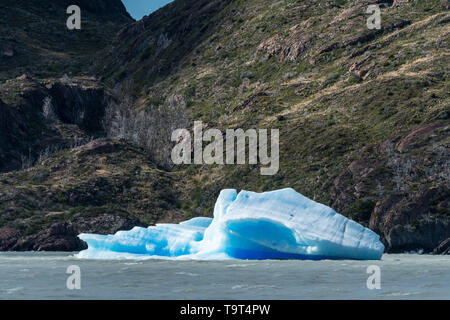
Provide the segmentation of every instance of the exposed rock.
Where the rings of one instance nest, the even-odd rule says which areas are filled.
[[[339,47],[339,44],[335,42],[331,42],[323,45],[317,50],[317,54],[321,54],[329,52]]]
[[[411,251],[423,249],[426,252],[432,252],[436,245],[436,244],[441,242],[442,238],[449,235],[449,225],[439,221],[426,223],[417,228],[412,228],[408,225],[396,225],[390,229],[385,236],[387,248],[388,252],[402,253],[407,251]]]
[[[364,80],[366,79],[369,73],[369,71],[367,70],[358,70],[356,73],[356,75],[360,78]]]
[[[395,194],[386,197],[386,198],[381,200],[376,203],[374,210],[370,218],[369,227],[378,233],[381,233],[384,226],[385,221],[389,222],[390,220],[389,215],[390,217],[390,209],[403,198],[399,195]]]
[[[68,1],[60,1],[63,2],[80,5],[79,6],[94,13],[105,14],[109,14],[113,13],[115,14],[119,13],[124,15],[130,17],[128,14],[124,5],[121,1],[117,0],[99,0],[95,1],[87,0],[72,0]]]
[[[145,149],[149,156],[155,162],[160,166],[167,169],[172,168],[174,164],[171,159],[172,144],[170,143],[173,130],[177,128],[187,128],[189,125],[185,98],[179,94],[171,94],[165,99],[160,101],[157,105],[136,111],[132,111],[132,99],[125,94],[118,94],[108,105],[103,123],[104,127],[107,132],[108,137],[128,140]]]
[[[76,224],[79,232],[86,233],[114,234],[118,231],[123,230],[129,230],[136,226],[146,227],[146,224],[144,224],[136,218],[126,218],[114,215],[105,214],[89,219],[81,218],[81,217],[74,220],[74,224]]]
[[[275,35],[262,43],[258,46],[257,51],[260,54],[262,54],[268,59],[279,54],[281,52],[282,48],[281,43],[280,45],[281,38],[279,35]]]
[[[16,243],[20,236],[20,233],[16,230],[11,228],[3,227],[1,228],[0,229],[0,251],[6,251],[13,247],[15,243]]]
[[[154,47],[159,48],[148,55],[146,60],[148,64],[156,67],[148,71],[147,76],[158,77],[170,73],[183,57],[183,55],[195,48],[205,37],[209,31],[214,29],[218,26],[214,24],[208,24],[202,27],[197,37],[191,37],[186,41],[194,29],[198,27],[200,21],[207,20],[213,16],[220,13],[232,0],[186,0],[184,1],[175,1],[165,9],[169,11],[175,10],[176,14],[172,14],[173,19],[167,20],[167,12],[157,11],[152,14],[136,22],[127,25],[119,31],[113,41],[113,46],[122,46],[127,43],[125,50],[118,52],[114,50],[114,54],[118,53],[117,60],[123,63],[129,61],[146,49]],[[165,30],[170,31],[163,34],[162,36],[160,32],[152,36],[147,34],[149,31],[158,30],[161,25],[166,25]],[[170,61],[167,62],[168,56],[164,55],[165,50],[173,50],[170,56]],[[137,70],[127,70],[131,73]]]
[[[438,255],[450,255],[450,238],[444,240],[440,245],[433,250],[433,254]]]
[[[13,226],[0,232],[0,247],[7,250],[16,245],[24,250],[74,249],[75,232],[111,233],[138,225],[186,220],[187,216],[212,214],[215,200],[221,189],[230,187],[262,191],[290,186],[309,197],[328,203],[337,211],[370,227],[380,234],[388,252],[423,249],[429,253],[450,236],[448,148],[448,96],[445,83],[448,13],[443,10],[449,1],[439,1],[423,10],[411,10],[417,5],[383,0],[364,0],[345,3],[325,1],[279,1],[271,7],[258,1],[206,0],[177,0],[137,22],[127,17],[120,0],[63,0],[52,3],[52,13],[70,3],[86,5],[83,32],[93,37],[80,37],[81,33],[64,31],[60,22],[51,15],[44,21],[41,16],[51,0],[34,2],[32,11],[22,0],[23,7],[13,18],[18,21],[42,21],[42,32],[27,22],[14,26],[6,21],[0,28],[1,34],[15,46],[13,59],[0,55],[0,171],[9,172],[0,175],[0,227]],[[193,120],[202,120],[206,128],[280,128],[280,171],[275,177],[261,177],[254,166],[181,166],[173,170],[171,134],[177,128],[190,128]],[[383,11],[382,30],[367,30],[365,10],[369,4],[379,4]],[[71,221],[72,226],[49,227],[54,221]],[[45,112],[43,104],[52,101],[52,116]],[[80,73],[97,75],[79,81]],[[372,78],[362,84],[354,75],[362,79]]]
[[[163,50],[167,49],[170,45],[172,41],[167,37],[167,34],[161,34],[158,39],[157,42],[157,46],[161,48]]]
[[[446,126],[450,125],[450,122],[434,123],[424,126],[418,128],[414,130],[410,133],[400,140],[396,146],[396,149],[400,152],[404,152],[418,146],[418,144],[422,142],[424,138],[426,138],[433,134],[436,129]]]
[[[361,159],[353,161],[349,166],[348,169],[352,174],[354,178],[359,177],[359,178],[364,177],[371,173],[377,166],[377,161],[373,159]]]
[[[9,45],[3,45],[0,51],[0,56],[11,57],[13,57],[15,55],[15,51],[13,46]]]
[[[353,6],[349,8],[344,10],[337,15],[331,22],[330,25],[334,25],[343,21],[347,20],[358,11],[361,10],[360,7],[361,6]]]
[[[30,74],[26,73],[16,78],[17,80],[26,81],[32,81],[34,80],[32,76]]]
[[[81,155],[99,155],[112,152],[117,148],[117,144],[113,143],[112,141],[104,140],[96,140],[78,148],[77,152]]]
[[[312,44],[313,38],[311,34],[306,34],[301,31],[297,31],[286,39],[286,43],[283,47],[282,51],[280,55],[280,61],[294,61],[302,55]]]
[[[0,172],[23,168],[23,162],[24,158],[32,164],[44,153],[76,146],[83,142],[87,142],[90,136],[104,136],[105,133],[102,122],[108,97],[100,86],[85,85],[81,81],[68,85],[55,82],[45,85],[38,82],[29,74],[25,74],[8,82],[8,86],[16,88],[16,96],[14,102],[7,104],[0,100],[0,155]],[[55,121],[51,121],[46,117],[44,108],[46,99],[51,101],[51,112]]]
[[[56,1],[48,0],[41,0],[36,2],[26,1],[1,1],[1,17],[2,23],[0,27],[0,80],[10,79],[26,72],[41,78],[62,76],[61,70],[78,74],[94,67],[92,59],[107,46],[109,46],[116,33],[125,25],[133,21],[121,0],[60,0]],[[72,32],[65,27],[66,9],[71,5],[79,5],[82,11],[82,30],[90,35],[88,37],[80,36],[78,32]]]
[[[49,229],[42,231],[36,235],[29,236],[21,239],[10,249],[13,251],[77,251],[87,248],[86,244],[78,238],[78,232],[74,226],[70,223],[64,222],[53,224]]]
[[[311,34],[304,33],[303,28],[308,25],[309,21],[305,21],[300,24],[296,25],[290,29],[290,34],[286,37],[282,37],[278,34],[268,39],[259,45],[256,52],[263,55],[267,59],[276,55],[281,61],[294,61],[307,51],[307,49],[311,47],[313,38]],[[326,52],[326,48],[321,51]]]
[[[179,94],[172,94],[168,97],[167,101],[172,108],[185,108],[186,106],[186,102],[183,96]]]
[[[78,239],[78,234],[83,233],[89,233],[112,234],[120,230],[129,230],[136,226],[146,226],[136,219],[127,219],[112,215],[101,215],[88,220],[81,218],[76,219],[74,223],[66,222],[59,222],[52,225],[48,228],[34,235],[26,236],[21,236],[17,230],[10,228],[0,228],[0,251],[78,251],[86,248],[86,244],[82,241]]]
[[[348,36],[343,40],[343,45],[344,47],[358,45],[368,42],[374,39],[375,39],[376,35],[382,31],[380,30],[381,31],[376,30],[376,31],[371,30],[371,32],[367,31]]]
[[[408,3],[412,0],[394,0],[393,2],[393,6],[399,6],[404,3]]]
[[[382,240],[385,244],[386,248],[389,252],[402,252],[412,250],[422,249],[426,252],[431,252],[442,240],[450,237],[450,221],[443,219],[439,220],[427,218],[433,204],[434,200],[440,196],[438,189],[429,189],[422,194],[410,196],[411,200],[407,201],[399,195],[391,196],[385,200],[378,203],[375,208],[370,220],[370,228],[381,234]]]

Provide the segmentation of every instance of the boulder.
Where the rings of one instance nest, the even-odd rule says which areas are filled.
[[[444,240],[440,245],[433,250],[433,254],[436,255],[450,255],[450,238]]]

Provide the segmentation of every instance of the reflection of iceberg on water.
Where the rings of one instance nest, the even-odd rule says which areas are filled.
[[[77,257],[102,259],[152,257],[187,259],[315,259],[359,259],[376,260],[381,258],[384,248],[377,234],[337,213],[332,209],[307,198],[292,189],[285,189],[276,191],[261,193],[243,191],[237,194],[235,190],[223,190],[216,203],[214,211],[214,218],[195,218],[179,224],[160,224],[146,228],[136,227],[129,231],[120,231],[113,235],[80,234],[80,238],[88,243],[88,249],[79,253]]]

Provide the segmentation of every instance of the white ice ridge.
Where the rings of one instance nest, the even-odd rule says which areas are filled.
[[[88,249],[80,252],[77,257],[84,258],[106,259],[127,258],[141,258],[212,259],[342,259],[380,260],[385,249],[377,234],[357,223],[342,216],[329,207],[318,203],[289,188],[270,192],[260,193],[244,191],[237,194],[236,190],[222,190],[215,205],[214,218],[195,218],[179,224],[160,224],[146,228],[136,227],[129,231],[120,231],[113,235],[82,234],[78,237],[88,243]]]

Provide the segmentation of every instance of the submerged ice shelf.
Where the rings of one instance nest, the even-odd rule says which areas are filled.
[[[241,191],[238,195],[236,190],[222,190],[215,205],[214,218],[196,218],[177,224],[160,224],[146,228],[136,227],[129,231],[120,231],[113,235],[82,234],[78,237],[88,243],[88,249],[80,252],[77,257],[102,259],[154,257],[184,259],[346,259],[377,260],[381,258],[384,248],[377,234],[337,213],[333,209],[310,199],[289,188],[270,192],[260,193]]]

